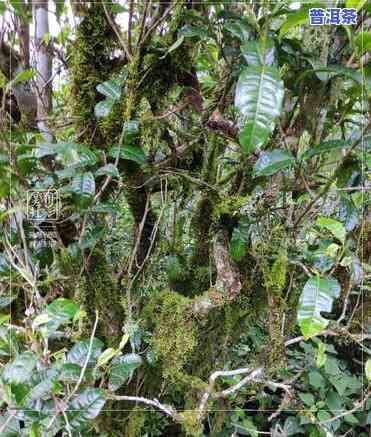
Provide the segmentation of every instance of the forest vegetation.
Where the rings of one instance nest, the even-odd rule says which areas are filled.
[[[112,1],[10,0],[0,4],[0,437],[61,437],[250,436],[369,437],[371,433],[371,215],[370,197],[371,131],[371,3],[364,0],[273,1],[117,0]],[[350,8],[357,15],[355,24],[310,26],[311,9]]]

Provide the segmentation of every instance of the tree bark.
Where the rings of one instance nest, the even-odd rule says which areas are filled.
[[[35,37],[37,78],[36,83],[37,105],[37,125],[44,138],[49,142],[53,142],[53,137],[47,123],[47,118],[52,108],[52,101],[51,97],[52,93],[52,59],[49,45],[46,40],[49,33],[48,6],[48,0],[34,0],[33,4],[35,21]]]

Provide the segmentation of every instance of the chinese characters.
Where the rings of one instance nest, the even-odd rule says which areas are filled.
[[[357,13],[356,9],[350,8],[329,8],[325,9],[319,8],[310,8],[309,13],[310,25],[314,26],[331,25],[353,25],[357,24]]]

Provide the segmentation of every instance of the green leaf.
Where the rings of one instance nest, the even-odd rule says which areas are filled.
[[[37,361],[37,357],[31,352],[24,352],[16,357],[15,360],[7,364],[4,369],[2,377],[6,383],[16,384],[20,384],[29,380],[36,365]]]
[[[100,84],[96,87],[97,91],[104,95],[106,97],[114,101],[116,101],[120,99],[121,93],[121,89],[120,85],[117,81],[113,80],[109,80]]]
[[[46,337],[57,330],[59,326],[73,319],[79,310],[79,307],[72,301],[68,299],[64,298],[58,298],[48,305],[45,312],[36,317],[33,324],[35,328],[36,327],[40,326],[40,329],[44,336]]]
[[[97,417],[102,409],[106,401],[104,396],[105,394],[104,390],[97,388],[87,388],[74,399],[70,403],[68,407],[69,412],[67,413],[71,427],[75,430],[81,430],[87,427],[90,423],[90,421]]]
[[[314,405],[315,401],[314,396],[310,393],[303,393],[299,392],[298,394],[300,398],[305,404],[306,405],[310,407],[310,406]]]
[[[365,368],[365,373],[366,377],[370,382],[371,380],[371,359],[369,359],[366,361]]]
[[[282,39],[282,37],[286,34],[293,28],[300,25],[309,23],[308,22],[309,13],[309,9],[314,6],[306,6],[297,11],[289,13],[286,20],[282,25],[279,32],[279,38]]]
[[[29,80],[34,77],[36,73],[35,71],[31,69],[26,69],[28,70],[24,70],[17,74],[15,78],[13,79],[12,83],[15,84],[28,81]]]
[[[367,0],[346,0],[346,8],[353,8],[359,10],[366,4]]]
[[[315,147],[309,149],[304,152],[301,156],[301,158],[305,160],[320,155],[324,153],[330,152],[334,150],[338,150],[350,147],[352,145],[351,141],[341,140],[331,140],[323,142]]]
[[[314,370],[313,370],[308,373],[309,380],[309,384],[313,387],[317,389],[319,389],[325,385],[327,383],[326,382],[323,376],[318,371]]]
[[[111,98],[107,98],[102,101],[96,104],[94,110],[95,116],[98,118],[104,118],[108,116],[112,109],[115,102],[115,100]]]
[[[48,369],[46,370],[42,370],[37,376],[38,381],[27,394],[22,403],[26,405],[35,401],[41,399],[46,395],[49,397],[54,385],[58,375],[58,371],[55,369]]]
[[[247,245],[249,228],[243,223],[239,223],[239,225],[233,229],[232,237],[230,243],[230,254],[233,259],[238,262],[243,258],[246,253],[246,249]]]
[[[236,21],[229,21],[225,24],[224,28],[229,32],[235,37],[239,39],[241,42],[245,42],[249,40],[251,30],[249,25],[248,25],[240,20]]]
[[[293,164],[295,160],[294,156],[290,153],[284,150],[277,149],[271,152],[264,153],[257,161],[254,166],[254,176],[269,176],[279,171],[289,168]]]
[[[117,390],[122,384],[124,384],[134,370],[141,365],[142,361],[141,357],[139,355],[132,353],[133,354],[128,354],[118,357],[113,360],[110,372],[109,383],[109,389],[113,391]]]
[[[232,422],[232,424],[235,428],[235,430],[239,433],[237,434],[247,435],[253,437],[259,437],[258,429],[257,428],[253,422],[249,417],[245,417],[242,423],[241,424]]]
[[[82,174],[76,175],[71,182],[71,186],[70,191],[80,196],[90,197],[94,196],[95,192],[95,180],[93,175],[90,171]]]
[[[140,147],[131,145],[126,145],[120,148],[118,147],[118,146],[113,147],[110,151],[109,154],[111,157],[116,158],[118,153],[120,149],[120,157],[123,159],[130,160],[135,162],[140,165],[142,165],[146,164],[146,156],[142,149]]]
[[[113,177],[119,177],[119,172],[116,166],[112,164],[108,164],[98,169],[95,174],[97,176],[107,175]]]
[[[333,300],[339,297],[341,288],[337,280],[329,278],[322,278],[318,276],[310,278],[306,283],[299,300],[298,315],[298,322],[304,337],[306,340],[313,336],[321,333],[328,326],[328,321],[321,316],[321,312],[331,312]]]
[[[358,50],[358,53],[361,55],[369,51],[371,51],[371,32],[369,31],[364,31],[357,34],[357,35],[354,41],[355,44]]]
[[[358,85],[363,86],[364,79],[361,72],[356,70],[339,65],[329,66],[320,67],[305,71],[304,73],[300,74],[296,81],[296,82],[300,82],[305,76],[310,75],[314,73],[329,73],[326,79],[337,76],[344,76],[352,80],[358,84]]]
[[[74,363],[64,363],[62,367],[62,370],[60,376],[59,374],[59,379],[64,382],[70,383],[77,382],[79,379],[81,372],[82,367],[78,364]],[[79,364],[83,365],[83,362]]]
[[[138,137],[139,133],[139,124],[138,120],[130,120],[126,122],[125,121],[123,129],[124,137],[124,142],[125,144],[129,144],[133,142]]]
[[[272,39],[267,39],[265,44],[264,51],[261,44],[257,41],[249,41],[241,46],[241,52],[246,61],[249,66],[255,66],[272,65],[274,62],[274,44]]]
[[[84,340],[75,344],[67,354],[67,362],[77,364],[81,366],[83,365],[86,359],[88,352],[89,348],[90,340]],[[89,358],[88,367],[94,367],[101,353],[102,349],[104,345],[102,341],[97,338],[94,338],[92,344],[91,353]]]
[[[235,95],[235,105],[240,112],[242,129],[239,135],[240,142],[245,153],[249,154],[256,149],[264,145],[274,128],[274,120],[279,116],[281,112],[283,96],[284,92],[283,83],[280,79],[278,70],[274,67],[258,66],[260,67],[252,66],[245,68],[240,75],[237,83]]]
[[[331,232],[334,236],[336,238],[341,242],[344,244],[346,235],[346,231],[344,225],[340,222],[334,219],[326,217],[318,217],[316,221],[316,225],[321,228],[324,228]]]

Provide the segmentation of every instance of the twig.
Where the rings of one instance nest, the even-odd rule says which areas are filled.
[[[119,29],[117,28],[116,24],[110,15],[106,5],[106,2],[103,0],[102,3],[107,19],[118,39],[127,57],[130,62],[132,61],[132,56],[125,42],[120,33]]]
[[[156,399],[151,400],[143,397],[131,396],[122,396],[118,395],[108,394],[107,398],[111,400],[124,401],[134,402],[138,402],[153,406],[164,412],[167,415],[171,417],[177,421],[180,421],[180,417],[176,410],[172,407],[161,403]]]
[[[128,28],[128,49],[131,54],[133,53],[132,46],[132,23],[134,4],[134,0],[130,0],[129,9]]]

